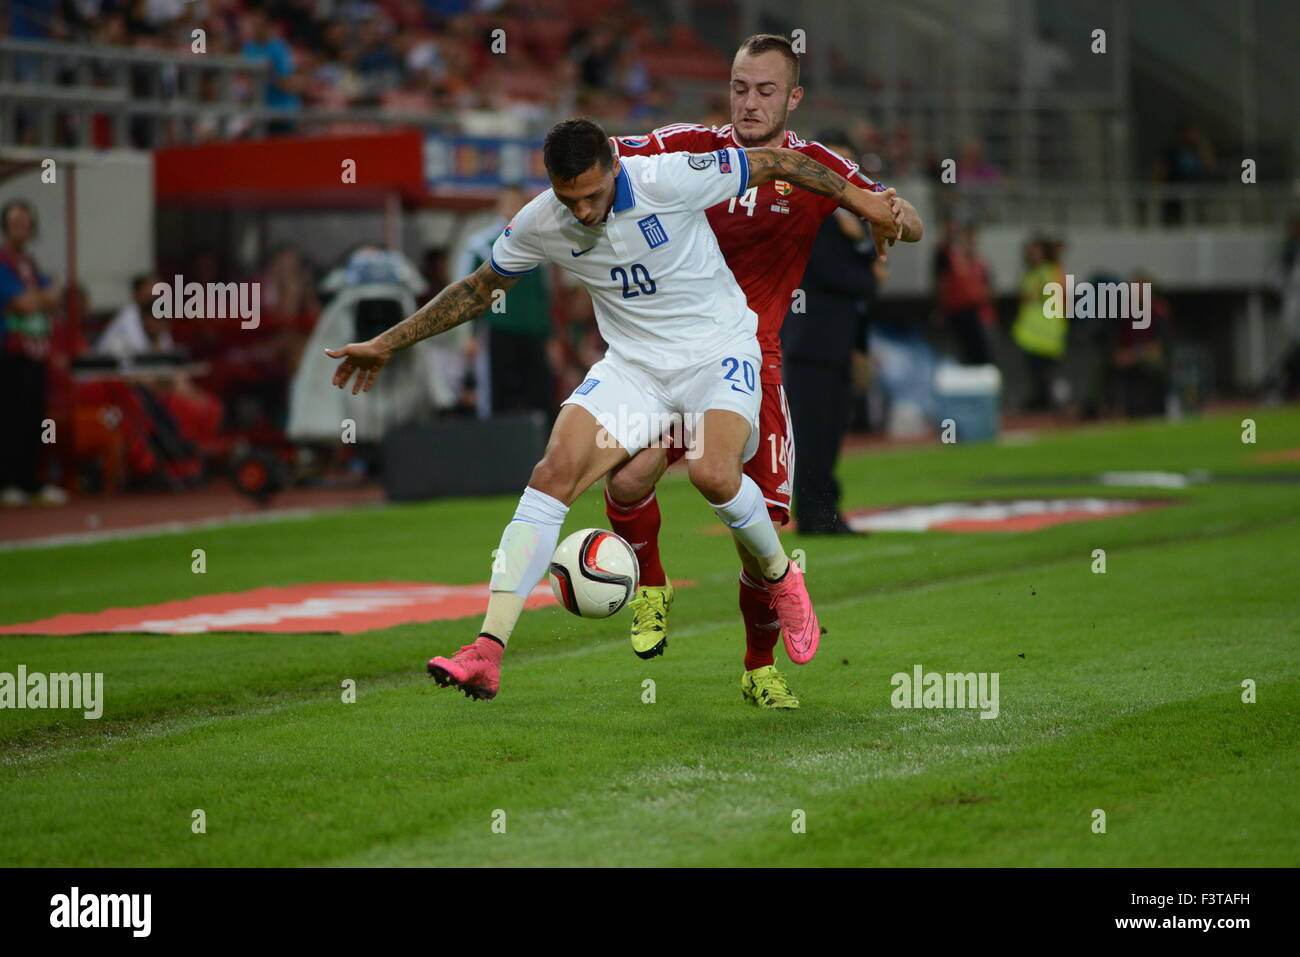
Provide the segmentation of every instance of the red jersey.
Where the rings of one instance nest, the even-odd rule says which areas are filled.
[[[801,189],[784,181],[779,180],[751,188],[743,195],[710,208],[706,213],[726,262],[758,318],[757,338],[763,353],[762,383],[781,384],[781,325],[792,303],[793,291],[800,285],[818,227],[839,206],[833,199]],[[657,129],[647,136],[611,137],[621,155],[645,155],[676,152],[706,153],[729,147],[739,147],[730,124],[720,128],[691,124],[674,124]],[[886,188],[861,175],[857,164],[847,160],[817,142],[807,142],[787,130],[782,147],[802,152],[862,188],[879,192]]]

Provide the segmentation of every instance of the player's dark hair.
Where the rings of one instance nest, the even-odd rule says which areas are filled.
[[[798,55],[793,51],[792,41],[785,36],[774,34],[756,34],[744,40],[737,51],[737,56],[742,53],[753,56],[772,51],[779,52],[787,61],[790,68],[790,90],[799,85],[800,67]]]
[[[605,132],[599,124],[587,118],[576,118],[559,122],[549,131],[545,140],[543,154],[544,164],[549,174],[556,179],[566,181],[575,179],[599,161],[604,171],[612,168],[613,154]]]

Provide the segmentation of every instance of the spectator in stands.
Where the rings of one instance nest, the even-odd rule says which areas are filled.
[[[435,374],[442,374],[450,389],[455,395],[454,403],[441,410],[444,414],[462,417],[476,417],[478,410],[478,399],[475,369],[478,349],[478,338],[472,329],[459,345],[459,354],[454,361],[446,356],[440,357],[434,364]],[[447,286],[452,279],[449,275],[450,257],[448,248],[438,246],[426,248],[423,258],[420,273],[429,289],[439,290]],[[448,337],[449,345],[456,340],[452,337]]]
[[[956,340],[958,361],[966,365],[983,365],[993,362],[987,331],[995,322],[988,267],[976,248],[975,227],[968,223],[959,235],[955,223],[950,218],[945,224],[943,242],[933,258],[940,315],[943,326]]]
[[[1002,171],[996,164],[987,159],[984,144],[978,137],[970,137],[963,143],[957,170],[958,181],[966,184],[994,182],[1002,178]]]
[[[874,297],[876,279],[872,266],[877,254],[861,220],[840,210],[821,223],[801,285],[805,295],[805,312],[789,311],[782,325],[783,374],[798,454],[794,457],[793,494],[799,534],[854,534],[840,512],[840,486],[833,474],[849,424],[854,356],[866,350],[866,302]],[[817,138],[823,145],[847,158],[854,158],[846,133],[828,130]]]
[[[389,41],[386,29],[388,23],[387,19],[371,16],[358,25],[356,69],[363,81],[367,98],[376,99],[383,93],[398,86],[401,81],[402,64]]]
[[[137,6],[140,19],[143,23],[145,29],[152,33],[162,32],[168,25],[187,16],[191,5],[185,0],[145,0]]]
[[[101,334],[95,346],[95,352],[114,355],[126,364],[137,356],[153,352],[170,352],[176,349],[166,320],[155,317],[152,309],[155,298],[153,287],[159,281],[153,273],[137,276],[132,282],[132,299],[120,309]]]
[[[1213,173],[1216,163],[1214,151],[1207,138],[1196,125],[1183,119],[1179,124],[1175,139],[1166,150],[1162,161],[1163,181],[1175,183],[1197,182],[1207,180]]]
[[[269,63],[270,74],[265,93],[264,105],[272,109],[295,112],[301,109],[301,92],[304,85],[303,78],[297,75],[289,46],[276,32],[265,9],[257,4],[248,9],[246,26],[248,38],[241,49],[242,56],[249,60]],[[274,134],[293,131],[294,123],[288,119],[278,119],[268,124],[268,131]]]
[[[1191,122],[1184,120],[1179,122],[1175,139],[1167,148],[1156,167],[1156,178],[1160,181],[1174,185],[1204,182],[1212,176],[1216,165],[1214,150],[1205,135]],[[1165,225],[1178,225],[1184,221],[1184,198],[1170,195],[1162,205],[1162,217]]]
[[[874,179],[880,177],[884,166],[883,155],[886,151],[883,137],[878,127],[863,118],[855,121],[849,132],[854,147],[858,155],[862,157],[861,168],[864,174]]]
[[[616,68],[620,54],[617,38],[604,24],[598,24],[592,28],[578,31],[572,39],[571,55],[579,64],[581,85],[589,90],[608,90],[613,86]]]
[[[12,200],[0,208],[0,232],[4,238],[0,253],[0,379],[0,500],[4,506],[22,506],[33,497],[41,504],[64,504],[67,494],[53,484],[42,487],[38,474],[42,444],[43,421],[46,413],[47,378],[52,324],[49,315],[60,307],[61,292],[40,269],[26,247],[36,234],[37,224],[32,206],[23,200]]]
[[[201,471],[200,452],[211,446],[217,436],[224,413],[218,399],[196,386],[181,364],[183,353],[176,345],[167,320],[154,316],[156,274],[137,275],[132,284],[132,300],[122,307],[106,327],[95,346],[96,353],[116,356],[128,369],[149,355],[172,359],[171,363],[152,367],[148,378],[140,378],[138,369],[132,378],[88,385],[81,390],[81,404],[113,405],[126,422],[129,434],[139,435],[152,454],[141,455],[135,448],[127,454],[133,475],[141,479],[155,477],[160,467],[178,480],[196,479]]]
[[[291,373],[290,355],[296,357],[297,336],[291,335],[295,322],[285,323],[261,301],[262,315],[256,328],[246,328],[237,320],[180,321],[171,326],[173,336],[189,355],[209,366],[200,380],[202,387],[220,398],[225,410],[227,427],[236,428],[276,428],[283,419],[287,406],[288,383]],[[174,269],[188,283],[225,283],[237,277],[212,246],[204,245],[197,249],[183,268]],[[271,278],[273,271],[269,262],[268,267],[256,280],[260,283],[273,284]],[[171,276],[173,269],[163,269],[164,274]],[[264,295],[265,289],[260,287],[259,296]]]
[[[1028,362],[1030,385],[1028,408],[1037,411],[1050,409],[1053,404],[1053,379],[1057,365],[1064,353],[1068,328],[1063,309],[1060,316],[1054,316],[1046,307],[1049,295],[1045,288],[1050,283],[1059,283],[1064,287],[1064,278],[1059,262],[1052,258],[1054,248],[1059,256],[1060,244],[1041,238],[1033,238],[1025,246],[1025,271],[1021,280],[1019,312],[1012,329],[1012,338],[1025,354]]]
[[[59,39],[77,42],[87,42],[91,39],[98,24],[108,11],[109,3],[104,0],[62,0],[58,5],[58,15],[53,23],[50,35],[52,39]]]
[[[727,98],[716,95],[708,95],[705,110],[701,121],[703,125],[714,128],[719,128],[731,122],[730,115],[730,108]]]
[[[317,296],[315,278],[296,248],[285,246],[275,251],[259,279],[264,326],[276,335],[284,363],[291,375],[297,367],[302,351],[320,314],[320,304]]]
[[[556,414],[555,389],[547,343],[552,337],[550,282],[546,269],[536,269],[518,281],[504,300],[504,308],[500,313],[494,308],[477,323],[476,376],[480,418],[502,413],[540,409],[550,418]],[[492,244],[527,201],[523,188],[517,185],[506,185],[499,194],[496,220],[469,237],[456,275],[469,275],[489,258]]]
[[[915,159],[913,135],[910,126],[905,123],[898,123],[894,128],[889,146],[890,164],[891,175],[896,179],[902,179],[912,174]]]
[[[1120,338],[1120,322],[1095,318],[1074,323],[1070,329],[1068,349],[1079,357],[1076,365],[1079,386],[1078,405],[1081,419],[1087,421],[1097,420],[1107,410],[1117,406],[1119,393],[1114,358]],[[1094,289],[1108,288],[1108,284],[1125,283],[1123,276],[1102,268],[1087,278]]]
[[[0,24],[7,28],[5,33],[19,39],[42,39],[49,36],[54,14],[57,4],[54,0],[18,0],[0,11]],[[19,80],[26,78],[20,74]]]
[[[1163,413],[1170,388],[1170,354],[1172,350],[1172,326],[1170,305],[1164,298],[1156,295],[1150,275],[1140,272],[1133,276],[1133,282],[1148,284],[1150,298],[1150,324],[1145,328],[1135,328],[1132,322],[1124,321],[1118,331],[1118,339],[1113,359],[1123,412],[1128,417],[1144,417]]]

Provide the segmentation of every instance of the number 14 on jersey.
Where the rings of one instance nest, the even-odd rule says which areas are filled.
[[[746,210],[746,215],[752,217],[757,203],[757,199],[758,187],[754,186],[749,188],[742,197],[732,197],[729,202],[728,209],[728,213],[734,213],[738,204]]]

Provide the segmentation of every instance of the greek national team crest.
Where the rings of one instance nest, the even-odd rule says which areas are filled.
[[[667,242],[669,238],[656,215],[652,215],[638,221],[638,225],[650,248],[653,249]]]
[[[598,384],[600,380],[596,378],[588,378],[575,389],[575,394],[587,395]]]

